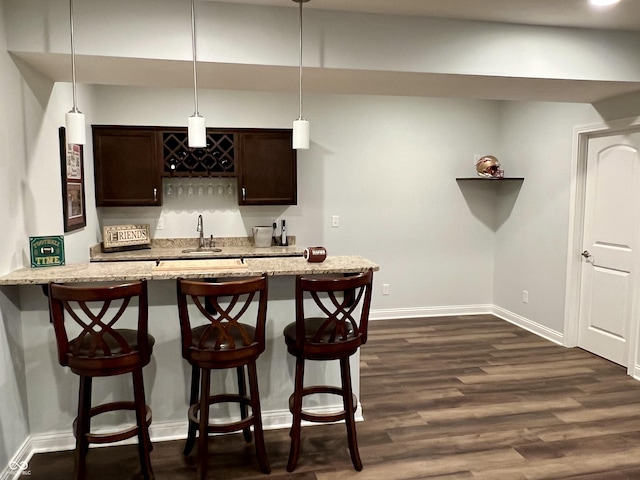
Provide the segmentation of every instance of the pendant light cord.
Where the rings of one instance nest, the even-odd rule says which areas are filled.
[[[302,11],[304,0],[295,0],[299,2],[299,60],[299,119],[302,120],[303,118],[303,110],[302,87],[302,69],[303,71],[302,63],[303,53],[302,55],[303,43],[303,18]]]
[[[191,22],[192,44],[193,69],[194,91],[194,103],[195,109],[194,116],[199,116],[198,105],[197,80],[196,55],[196,42],[195,19],[195,0],[191,0]]]
[[[74,19],[73,0],[69,0],[70,22],[71,53],[72,75],[73,106],[72,112],[78,113],[77,103],[76,82],[76,75],[75,52],[74,29]]]

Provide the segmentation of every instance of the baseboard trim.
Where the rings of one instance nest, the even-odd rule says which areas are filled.
[[[502,308],[494,305],[492,309],[491,313],[500,318],[537,335],[561,346],[564,346],[564,334],[551,329],[543,325],[521,316]]]
[[[407,318],[425,318],[439,316],[454,316],[488,314],[492,314],[519,327],[531,332],[556,344],[563,345],[564,335],[545,326],[495,305],[489,304],[479,304],[475,305],[467,305],[413,308],[387,309],[379,309],[370,311],[370,320],[381,320]]]
[[[376,309],[370,311],[370,320],[382,320],[406,318],[422,318],[440,316],[449,316],[472,315],[493,313],[494,305],[488,304],[480,304],[476,305],[465,305],[449,306],[427,307],[388,309]]]
[[[28,463],[33,454],[32,449],[31,438],[27,436],[27,438],[20,447],[7,466],[5,466],[3,470],[0,470],[0,480],[16,480],[20,478],[24,475],[28,476],[30,473]]]

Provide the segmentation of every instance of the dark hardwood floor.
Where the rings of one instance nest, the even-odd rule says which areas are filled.
[[[209,479],[273,479],[320,480],[356,478],[370,480],[453,479],[509,480],[530,479],[612,480],[640,479],[640,383],[627,376],[621,367],[579,349],[565,349],[490,315],[379,321],[371,322],[369,341],[361,351],[361,397],[366,421],[357,424],[363,472],[354,472],[349,458],[344,425],[324,425],[305,427],[298,469],[291,475],[285,471],[289,445],[288,430],[266,431],[266,442],[272,473],[268,476],[259,473],[252,444],[246,445],[239,435],[211,438]],[[139,470],[135,445],[94,449],[89,454],[90,480],[115,480],[136,478],[131,473]],[[155,443],[152,459],[157,480],[192,480],[195,476],[194,458],[182,459],[182,441]],[[36,454],[29,463],[31,480],[67,480],[72,476],[72,452]]]

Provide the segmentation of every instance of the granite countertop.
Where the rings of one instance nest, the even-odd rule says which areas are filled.
[[[213,246],[221,251],[214,251],[208,248],[200,252],[183,252],[187,249],[198,249],[198,238],[153,239],[150,248],[104,253],[99,243],[90,248],[90,262],[139,261],[150,261],[175,259],[238,258],[275,257],[289,257],[302,256],[304,249],[295,245],[295,236],[288,236],[288,246],[255,247],[252,240],[247,237],[219,237],[213,239]],[[209,247],[209,239],[205,239],[205,244]]]
[[[53,267],[31,268],[22,268],[0,278],[0,285],[29,285],[46,284],[50,282],[69,283],[112,281],[130,281],[144,278],[148,280],[169,280],[179,278],[204,278],[250,276],[266,274],[272,276],[279,276],[309,274],[323,274],[356,273],[370,269],[379,270],[379,266],[367,259],[359,256],[328,256],[323,263],[309,263],[301,257],[248,258],[242,261],[247,267],[202,269],[198,270],[186,269],[156,270],[157,261],[136,261],[94,262]],[[191,260],[195,266],[199,260]]]

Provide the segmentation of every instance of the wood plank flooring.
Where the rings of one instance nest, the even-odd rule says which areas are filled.
[[[305,427],[298,469],[292,475],[285,471],[289,445],[288,430],[266,431],[267,449],[273,472],[268,476],[259,473],[252,444],[246,445],[239,435],[211,438],[209,479],[264,479],[329,480],[336,479],[399,480],[425,479],[532,480],[537,479],[607,480],[640,479],[640,383],[627,376],[623,368],[579,349],[565,349],[490,315],[375,321],[370,324],[369,342],[361,350],[361,400],[366,421],[357,424],[363,472],[355,472],[350,463],[343,424]],[[137,478],[131,473],[139,470],[135,445],[93,449],[89,456],[90,480],[115,480]],[[195,476],[194,457],[182,458],[182,441],[155,443],[152,459],[157,480],[192,480]],[[69,480],[73,464],[71,451],[36,455],[29,462],[31,480]]]

